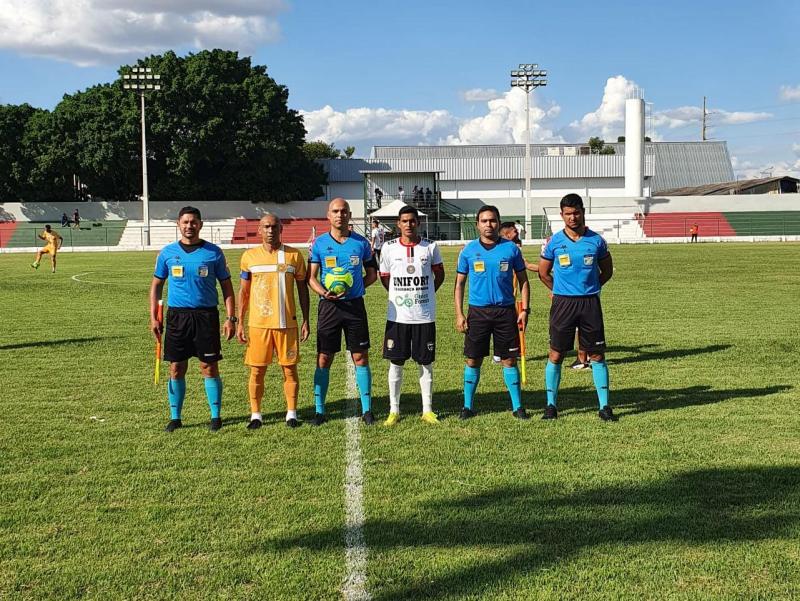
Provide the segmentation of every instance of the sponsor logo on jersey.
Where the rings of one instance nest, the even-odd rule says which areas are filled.
[[[584,265],[589,266],[593,265],[594,263],[594,256],[592,255],[584,255],[583,262],[584,260]]]
[[[358,266],[360,263],[360,257],[357,255],[351,255],[350,258],[350,264],[353,266]]]
[[[337,265],[337,261],[335,256],[326,256],[324,260],[325,260],[325,267],[331,269],[335,268]]]
[[[406,272],[409,274],[413,274],[415,272],[415,268],[414,265],[408,265],[406,268]]]
[[[209,271],[208,266],[206,265],[199,265],[198,268],[198,276],[203,278],[208,277]]]
[[[485,265],[484,261],[480,260],[482,261],[474,261],[473,266],[475,272],[477,273],[481,273],[485,272]]]
[[[507,272],[509,267],[509,263],[506,261],[501,261],[500,264],[500,271],[503,272]]]
[[[571,264],[571,260],[569,255],[567,254],[561,254],[563,255],[558,255],[558,262],[561,267],[569,267]]]
[[[177,278],[182,278],[184,275],[184,269],[183,265],[173,265],[171,268],[171,273],[172,277]]]

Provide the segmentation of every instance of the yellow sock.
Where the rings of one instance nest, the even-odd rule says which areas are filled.
[[[289,366],[282,366],[284,382],[283,383],[285,397],[288,411],[296,411],[299,386],[299,379],[296,365]]]
[[[261,404],[264,392],[264,380],[266,372],[266,366],[251,366],[248,384],[248,388],[251,412],[254,413],[261,413]]]

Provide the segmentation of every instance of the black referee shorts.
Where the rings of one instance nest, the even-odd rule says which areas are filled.
[[[411,358],[420,365],[428,365],[435,360],[436,327],[434,322],[408,324],[391,321],[387,321],[385,332],[383,350],[383,357],[388,360],[405,361]]]
[[[320,299],[318,309],[317,332],[317,353],[334,354],[341,350],[341,336],[344,331],[347,350],[351,352],[363,352],[370,348],[369,328],[363,298],[357,298],[352,300],[346,300],[330,301],[326,299]]]
[[[222,359],[221,347],[219,313],[217,308],[178,308],[168,307],[164,340],[163,360],[174,362],[179,362],[187,360],[192,357],[196,357],[204,363],[214,363]]]
[[[549,323],[550,347],[555,350],[562,353],[573,350],[574,346],[575,328],[579,330],[579,349],[589,352],[605,352],[606,346],[603,318],[599,295],[585,296],[566,296],[554,295],[551,306]]]
[[[468,329],[465,336],[464,351],[465,358],[475,359],[489,356],[490,339],[493,339],[494,347],[494,355],[503,359],[516,358],[520,356],[520,347],[516,308],[512,305],[507,307],[469,307],[467,317]]]

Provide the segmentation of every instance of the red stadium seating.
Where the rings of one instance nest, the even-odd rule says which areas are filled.
[[[652,213],[638,219],[646,237],[690,237],[689,229],[693,224],[697,224],[699,229],[699,237],[736,236],[736,232],[727,220],[723,213],[717,212],[683,212],[679,213]]]
[[[4,247],[7,246],[11,239],[17,226],[17,222],[11,221],[6,222],[0,222],[0,247]]]
[[[282,239],[285,243],[297,245],[306,243],[311,235],[312,227],[316,228],[317,235],[329,231],[330,225],[327,219],[311,218],[298,218],[296,219],[282,219],[283,229]],[[261,241],[257,231],[259,219],[237,219],[234,229],[232,244],[257,244]]]

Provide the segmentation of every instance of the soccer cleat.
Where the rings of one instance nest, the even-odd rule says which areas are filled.
[[[210,421],[209,425],[209,429],[212,433],[213,432],[219,431],[222,427],[222,422],[221,418],[212,418]]]
[[[548,404],[546,407],[542,416],[542,420],[554,420],[558,418],[558,414],[556,406]]]
[[[182,421],[179,419],[174,419],[169,421],[164,430],[166,432],[170,433],[179,428],[182,427]]]
[[[580,359],[576,359],[570,366],[571,369],[576,370],[581,370],[585,369],[590,368],[590,363],[588,362],[582,362]]]
[[[31,264],[31,267],[34,269],[38,269],[39,265],[39,264],[35,262]]]
[[[257,419],[253,419],[248,423],[247,428],[247,429],[251,430],[255,430],[261,428],[263,424],[261,420]]]
[[[385,426],[393,426],[397,424],[400,420],[400,416],[399,413],[397,413],[391,412],[387,418],[384,423]]]
[[[521,407],[515,411],[512,412],[512,415],[516,418],[522,420],[526,420],[530,419],[526,411],[523,407]]]
[[[429,424],[438,424],[442,423],[438,419],[436,413],[432,412],[426,412],[421,415],[421,420]]]
[[[463,407],[460,413],[459,418],[461,420],[466,420],[474,417],[478,414],[472,410],[466,407]]]
[[[364,424],[369,426],[374,424],[375,420],[372,411],[366,411],[362,416],[362,420]]]
[[[614,422],[618,420],[618,417],[614,415],[611,407],[607,405],[607,406],[603,408],[598,412],[598,415],[602,421],[612,421]]]
[[[320,426],[326,423],[327,419],[325,415],[320,413],[315,413],[315,415],[312,419],[310,423],[313,426]]]
[[[291,418],[287,420],[286,421],[286,426],[290,428],[296,428],[300,426],[300,424],[296,418]]]

